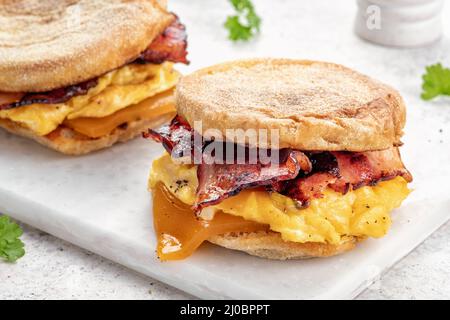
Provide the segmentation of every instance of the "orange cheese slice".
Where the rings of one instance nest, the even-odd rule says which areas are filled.
[[[158,183],[156,187],[153,191],[153,204],[154,226],[157,237],[157,253],[159,258],[163,261],[184,259],[188,257],[206,240],[211,236],[223,234],[231,232],[254,232],[264,230],[268,230],[268,226],[250,221],[244,219],[240,217],[227,214],[221,212],[217,212],[211,221],[204,220],[197,217],[190,207],[179,200],[169,192],[162,183]]]
[[[110,134],[113,130],[119,126],[133,121],[146,120],[150,120],[169,113],[175,113],[174,103],[173,90],[169,90],[147,99],[137,104],[118,111],[110,116],[99,118],[78,118],[70,120],[66,119],[63,124],[68,127],[91,138],[99,138]]]

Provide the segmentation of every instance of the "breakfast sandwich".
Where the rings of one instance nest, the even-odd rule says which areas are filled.
[[[181,75],[173,68],[174,63],[188,63],[186,50],[187,44],[185,28],[176,15],[167,11],[165,1],[147,0],[44,0],[40,1],[26,0],[6,0],[0,2],[0,22],[2,26],[0,34],[0,126],[12,133],[32,139],[46,146],[66,154],[85,154],[135,137],[150,127],[157,126],[171,119],[175,115],[173,89]]]
[[[350,250],[362,239],[384,237],[391,225],[391,211],[399,206],[410,192],[408,184],[413,178],[402,162],[399,151],[405,120],[405,106],[399,93],[388,86],[343,66],[327,62],[275,59],[257,59],[226,63],[201,70],[183,78],[176,88],[176,103],[177,115],[169,124],[144,135],[162,144],[166,150],[162,157],[154,161],[148,185],[152,192],[154,225],[158,240],[157,254],[161,260],[176,260],[188,257],[205,241],[260,257],[275,259],[286,259],[333,256]]]

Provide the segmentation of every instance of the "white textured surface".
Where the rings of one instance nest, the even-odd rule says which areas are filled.
[[[141,275],[98,256],[45,233],[26,226],[24,240],[27,245],[27,254],[18,264],[0,264],[0,299],[157,299],[193,299],[194,297],[147,277]],[[447,223],[415,250],[396,265],[358,297],[359,299],[450,299],[450,223]]]
[[[25,234],[22,238],[26,244],[27,254],[16,264],[0,263],[0,299],[183,299],[192,297],[177,290],[152,279],[136,273],[115,263],[52,236],[44,232],[25,226]]]
[[[257,41],[247,44],[233,45],[224,40],[226,34],[221,25],[227,12],[226,1],[172,1],[172,7],[187,24],[190,36],[191,56],[193,63],[188,69],[193,69],[227,59],[255,56],[284,56],[328,60],[342,63],[385,81],[400,89],[410,109],[404,152],[406,162],[414,171],[417,190],[413,196],[413,200],[432,199],[436,194],[430,187],[444,184],[448,179],[448,158],[450,154],[449,139],[450,108],[448,100],[434,103],[424,103],[417,98],[420,93],[420,77],[425,65],[439,61],[449,65],[450,42],[448,36],[428,49],[396,50],[373,46],[355,37],[352,32],[352,24],[355,8],[353,1],[327,1],[303,2],[291,0],[278,1],[275,8],[272,1],[254,1],[264,20],[262,35]],[[85,253],[49,236],[38,237],[38,233],[31,231],[24,237],[28,245],[28,255],[17,265],[0,264],[0,297],[14,298],[19,297],[51,297],[152,298],[182,297],[181,293],[156,285],[149,285],[154,281],[133,274],[102,259]],[[374,287],[361,296],[368,298],[396,297],[401,298],[448,298],[449,230],[448,225],[389,272],[378,287]],[[19,156],[33,156],[34,170],[21,167],[28,159],[20,158],[13,162],[2,162],[0,189],[12,184],[25,194],[41,195],[41,203],[50,203],[63,196],[64,191],[60,187],[72,184],[80,188],[85,184],[88,190],[89,178],[79,174],[88,172],[78,161],[66,160],[20,139],[11,139],[0,134],[0,143],[8,148],[8,154],[15,153]],[[124,208],[122,215],[138,215],[136,211],[147,206],[140,194],[133,194],[130,190],[143,182],[128,164],[135,160],[132,155],[140,155],[139,166],[145,166],[147,148],[151,147],[147,141],[136,141],[92,157],[103,160],[99,169],[110,170],[109,176],[102,177],[107,181],[95,196],[81,192],[74,194],[74,198],[58,201],[58,207],[72,211],[74,204],[85,219],[94,221],[95,212],[89,212],[89,208],[101,205],[102,195],[113,191],[119,208]],[[400,227],[409,223],[408,217],[422,218],[423,227],[432,220],[425,216],[435,217],[437,207],[425,206],[419,208],[412,205],[399,212],[396,227],[388,237],[378,242],[369,242],[350,256],[368,257],[362,250],[369,248],[371,253],[377,252],[381,259],[384,247],[389,257],[409,244],[395,243],[396,236],[409,230]],[[52,173],[63,173],[65,178],[56,183],[52,174],[32,182],[27,180],[31,174],[44,168],[52,168]],[[114,257],[123,263],[136,252],[147,249],[147,244],[122,247],[123,255]],[[80,226],[75,221],[61,225],[70,239],[81,236],[70,232]],[[97,240],[98,244],[90,249],[106,250],[104,254],[111,257],[117,249]],[[151,235],[148,230],[152,223],[144,222],[138,232],[141,239]],[[121,181],[124,175],[134,175],[131,185],[119,184],[112,187],[111,182]],[[362,272],[367,278],[381,269],[370,263]],[[111,218],[103,222],[103,228],[112,227],[121,214],[114,212]],[[279,264],[280,268],[291,271],[302,266],[297,263]],[[43,227],[49,225],[48,220],[27,216],[37,225]],[[111,157],[122,157],[121,165],[113,168],[107,160]],[[448,203],[440,203],[439,214],[448,216]],[[127,200],[134,198],[134,210],[127,210]],[[343,260],[334,260],[336,264],[345,265],[350,258],[344,256]],[[448,195],[441,189],[442,194],[435,199],[448,200]],[[429,179],[431,172],[437,173],[433,181]],[[46,210],[36,210],[33,214],[42,214]],[[227,257],[233,254],[219,250]],[[419,233],[420,227],[410,231]],[[92,236],[87,229],[85,236]],[[450,31],[448,21],[445,30]],[[53,188],[53,194],[45,193]],[[200,263],[205,255],[198,257]],[[261,261],[251,260],[256,265]],[[147,257],[142,256],[141,264]]]

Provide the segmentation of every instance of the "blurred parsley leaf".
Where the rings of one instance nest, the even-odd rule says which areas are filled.
[[[250,0],[229,0],[236,11],[237,14],[233,16],[229,16],[224,24],[225,28],[229,30],[229,37],[232,41],[236,41],[240,40],[247,41],[253,37],[256,33],[260,31],[261,19],[256,13],[253,5]]]
[[[423,82],[422,87],[423,91],[420,97],[424,100],[430,100],[440,95],[450,95],[450,69],[443,67],[441,63],[438,63],[433,65],[426,67],[426,73],[422,76]]]
[[[24,256],[25,252],[24,247],[24,243],[19,239],[23,232],[19,225],[11,221],[11,220],[8,216],[0,215],[0,257],[9,262],[14,262],[20,258]]]

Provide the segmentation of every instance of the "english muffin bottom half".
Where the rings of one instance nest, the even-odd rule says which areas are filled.
[[[157,126],[170,119],[175,115],[173,92],[180,75],[173,67],[174,63],[187,63],[187,40],[185,28],[176,15],[167,11],[165,1],[131,0],[101,0],[97,1],[47,0],[41,1],[20,0],[16,1],[4,1],[0,3],[0,16],[4,27],[0,35],[0,127],[12,133],[32,139],[46,146],[66,154],[80,155],[110,146],[115,143],[133,138],[149,127]]]
[[[390,87],[343,66],[327,62],[283,59],[255,59],[230,62],[203,69],[185,77],[178,84],[175,95],[177,114],[171,123],[155,130],[151,128],[145,136],[162,144],[167,151],[153,163],[148,186],[152,192],[154,226],[158,241],[157,253],[161,260],[179,260],[190,256],[205,241],[260,257],[272,259],[291,259],[333,256],[350,250],[367,237],[380,238],[387,233],[391,225],[391,211],[399,206],[410,192],[408,184],[413,178],[402,162],[399,151],[405,120],[405,106],[399,93]]]

